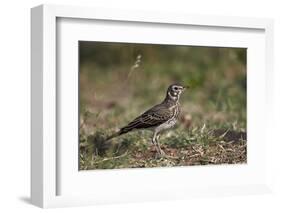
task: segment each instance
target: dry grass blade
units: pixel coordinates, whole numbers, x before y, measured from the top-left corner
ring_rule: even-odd
[[[114,160],[125,157],[128,153],[129,152],[125,152],[125,153],[119,156],[117,156],[106,158],[101,159],[103,160],[98,161],[94,161],[94,158],[93,160],[93,164],[97,164],[107,161]]]

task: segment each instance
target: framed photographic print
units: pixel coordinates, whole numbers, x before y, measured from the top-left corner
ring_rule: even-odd
[[[52,207],[124,202],[139,202],[147,200],[163,200],[193,197],[249,194],[270,192],[270,141],[272,100],[270,94],[272,87],[272,38],[273,22],[269,19],[205,16],[181,14],[152,13],[145,11],[102,10],[98,8],[86,8],[62,6],[43,5],[32,9],[32,129],[31,196],[33,204],[43,207]]]

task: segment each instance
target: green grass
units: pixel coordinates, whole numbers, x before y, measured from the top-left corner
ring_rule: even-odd
[[[246,163],[246,139],[242,132],[238,132],[229,129],[227,130],[222,129],[216,130],[212,130],[205,126],[202,127],[187,130],[177,129],[161,136],[161,147],[169,157],[159,158],[154,147],[151,143],[151,136],[150,132],[142,131],[131,133],[109,141],[105,142],[107,132],[98,131],[94,134],[80,140],[80,170],[97,169],[132,168],[171,166],[206,165],[207,164],[225,164]]]

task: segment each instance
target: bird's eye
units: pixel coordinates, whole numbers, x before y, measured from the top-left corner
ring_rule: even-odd
[[[176,90],[178,90],[178,87],[173,88]]]

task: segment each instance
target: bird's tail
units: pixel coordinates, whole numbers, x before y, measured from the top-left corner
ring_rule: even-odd
[[[106,141],[112,140],[111,139],[126,133],[129,132],[129,131],[123,128],[120,129],[120,130],[116,132],[111,135],[109,135],[106,139]]]
[[[112,140],[111,139],[116,137],[120,135],[119,131],[115,133],[114,133],[106,138],[106,141]]]

